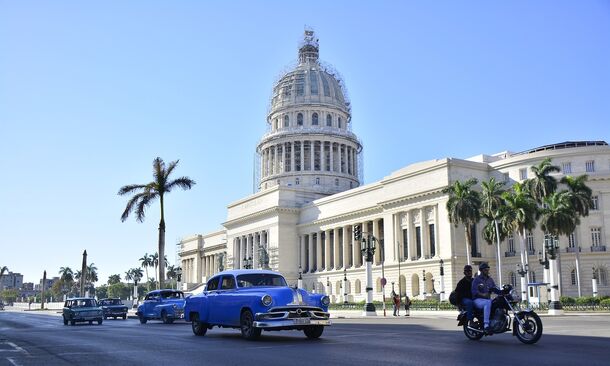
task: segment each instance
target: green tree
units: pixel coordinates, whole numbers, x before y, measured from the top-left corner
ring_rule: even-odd
[[[1,280],[4,275],[4,273],[8,272],[9,270],[7,266],[1,266],[0,269],[0,282],[1,284]]]
[[[112,284],[114,285],[109,285],[107,291],[107,296],[111,298],[117,298],[126,299],[129,297],[130,291],[129,287],[124,284],[119,282],[120,283]]]
[[[551,158],[546,158],[540,163],[531,167],[534,177],[530,180],[527,181],[529,185],[529,191],[536,202],[540,205],[544,202],[545,198],[549,196],[557,190],[557,180],[549,174],[556,172],[560,172],[560,167],[551,164]]]
[[[577,177],[565,176],[561,179],[561,183],[566,185],[570,194],[570,202],[576,214],[580,217],[584,217],[588,216],[590,210],[593,206],[592,195],[592,191],[586,184],[588,177],[587,175],[582,175]],[[575,248],[575,261],[578,296],[582,296],[580,274],[580,248],[579,246]]]
[[[10,304],[14,303],[19,295],[19,291],[15,289],[5,289],[0,293],[0,297],[6,302]]]
[[[112,285],[121,282],[121,278],[120,274],[112,274],[114,275],[110,275],[108,278],[107,284],[110,285]]]
[[[479,182],[474,177],[464,182],[456,181],[450,186],[444,189],[443,193],[449,194],[449,198],[446,205],[449,221],[457,227],[460,223],[464,225],[466,241],[466,245],[467,263],[471,265],[472,231],[473,226],[480,221],[481,198],[479,193],[471,188]]]
[[[178,160],[171,162],[166,166],[164,162],[161,158],[157,157],[153,162],[153,174],[154,180],[146,184],[135,184],[123,186],[117,194],[121,195],[134,194],[129,200],[123,213],[120,219],[124,222],[128,217],[131,212],[135,212],[138,222],[143,222],[145,215],[145,209],[158,199],[160,204],[160,216],[158,242],[158,251],[160,259],[165,257],[165,231],[166,227],[164,211],[165,209],[164,204],[165,194],[169,193],[176,187],[186,190],[195,185],[195,181],[187,177],[181,177],[170,181],[170,177],[178,164]],[[165,266],[161,265],[158,272],[160,287],[164,284]]]
[[[99,299],[107,298],[108,296],[108,285],[104,284],[99,286],[96,289],[96,294]]]
[[[572,195],[567,191],[563,191],[561,192],[554,192],[544,200],[545,205],[542,209],[541,216],[541,220],[540,224],[542,229],[554,237],[558,237],[562,235],[570,235],[579,223],[579,219],[575,212],[570,199]]]
[[[172,281],[170,282],[172,287],[175,285],[173,284],[177,284],[176,280],[178,275],[178,267],[177,267],[173,265],[169,265],[167,269],[167,277]]]
[[[508,234],[504,228],[499,225],[506,208],[502,195],[506,191],[503,189],[504,183],[498,181],[492,176],[489,180],[481,183],[481,210],[483,215],[487,221],[483,231],[483,237],[489,245],[495,241],[497,246],[496,251],[498,267],[497,270],[498,274],[497,281],[502,284],[501,267],[501,261],[500,242],[505,239]]]
[[[145,268],[146,274],[146,276],[147,284],[149,279],[148,272],[148,268],[152,266],[153,264],[152,260],[152,256],[148,255],[148,253],[145,253],[145,255],[139,259],[141,263],[141,267],[144,268]],[[150,291],[150,288],[148,288],[148,291]]]

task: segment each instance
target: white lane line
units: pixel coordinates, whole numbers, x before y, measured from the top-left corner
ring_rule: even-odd
[[[12,358],[11,357],[7,357],[7,360],[12,364],[10,365],[17,366],[21,366],[21,364],[16,361]]]

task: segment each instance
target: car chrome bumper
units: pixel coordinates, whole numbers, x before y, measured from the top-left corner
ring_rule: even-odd
[[[297,328],[302,326],[315,325],[330,326],[332,323],[330,319],[321,319],[299,318],[289,319],[275,320],[271,319],[252,322],[255,328],[281,328],[292,327]]]

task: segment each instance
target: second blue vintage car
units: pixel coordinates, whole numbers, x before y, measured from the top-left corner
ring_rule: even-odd
[[[149,292],[146,296],[144,302],[140,305],[138,307],[136,314],[138,317],[141,324],[145,324],[148,320],[155,319],[160,319],[166,324],[171,324],[177,319],[184,319],[184,310],[185,300],[183,292],[170,289],[163,289]]]
[[[193,334],[201,336],[214,326],[240,329],[243,339],[257,339],[263,330],[302,330],[308,338],[319,338],[322,334],[325,326],[331,325],[328,309],[329,297],[321,294],[311,294],[302,289],[289,287],[281,273],[265,270],[233,270],[221,272],[209,279],[202,294],[194,295],[187,298],[185,308],[185,320],[191,321]]]

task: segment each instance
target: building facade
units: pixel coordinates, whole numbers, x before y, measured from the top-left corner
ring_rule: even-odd
[[[189,289],[205,282],[209,276],[225,268],[266,268],[278,271],[294,284],[301,275],[306,290],[328,293],[334,301],[363,301],[366,296],[366,277],[359,242],[354,240],[354,225],[377,238],[377,248],[373,262],[374,296],[378,300],[394,289],[415,298],[434,296],[444,299],[460,278],[466,261],[466,242],[463,226],[449,223],[446,207],[448,196],[442,190],[457,180],[473,178],[483,181],[493,177],[509,185],[532,177],[531,167],[548,157],[563,170],[555,176],[588,174],[596,206],[581,222],[573,236],[559,238],[562,295],[572,296],[592,294],[592,275],[597,277],[599,294],[610,294],[607,274],[610,260],[606,245],[610,237],[610,147],[604,142],[572,142],[550,145],[519,153],[505,152],[493,155],[481,155],[467,159],[447,158],[416,163],[394,172],[378,182],[362,185],[361,142],[351,131],[350,106],[343,83],[337,73],[318,60],[319,48],[313,32],[307,31],[299,50],[299,64],[276,82],[267,121],[268,130],[256,148],[260,158],[259,192],[230,204],[223,229],[213,233],[189,237],[179,242],[184,285]],[[503,241],[500,249],[502,282],[519,285],[517,266],[520,240],[516,234]],[[543,251],[544,233],[538,228],[528,234],[526,241],[529,265],[528,282],[546,282],[544,270],[538,259],[539,252]],[[487,244],[482,238],[483,221],[476,226],[471,254],[474,263],[489,261],[493,274],[498,263],[496,246]]]

